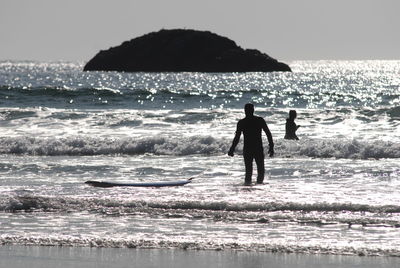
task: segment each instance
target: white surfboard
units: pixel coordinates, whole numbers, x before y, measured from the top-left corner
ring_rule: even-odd
[[[193,178],[188,179],[175,181],[155,182],[144,182],[126,183],[118,182],[98,181],[86,181],[85,183],[95,187],[101,187],[105,188],[114,187],[165,187],[182,186],[191,182]]]

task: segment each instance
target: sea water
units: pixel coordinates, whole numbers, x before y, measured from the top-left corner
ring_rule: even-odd
[[[289,62],[293,73],[145,73],[83,72],[83,63],[53,62],[2,61],[0,65],[0,244],[100,247],[219,250],[230,249],[263,252],[285,252],[400,256],[400,61],[303,61]],[[235,131],[237,121],[244,117],[243,106],[250,101],[255,104],[255,113],[265,119],[273,135],[275,146],[275,157],[265,159],[266,176],[264,185],[244,186],[244,166],[240,142],[233,158],[227,156]],[[193,178],[191,183],[181,187],[151,188],[95,188],[84,183],[89,180],[127,182],[172,181]],[[285,122],[290,109],[296,109],[299,141],[284,140]],[[268,140],[264,137],[265,153],[268,149]]]

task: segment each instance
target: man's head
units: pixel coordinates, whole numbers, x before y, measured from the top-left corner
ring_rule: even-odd
[[[293,120],[296,119],[297,115],[297,112],[294,110],[290,110],[289,113],[289,118]]]
[[[246,116],[253,116],[254,112],[254,105],[250,103],[247,103],[244,107],[245,112]]]

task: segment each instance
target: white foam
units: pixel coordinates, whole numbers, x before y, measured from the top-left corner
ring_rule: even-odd
[[[144,138],[96,138],[85,136],[74,136],[65,138],[15,137],[8,138],[6,137],[0,138],[0,154],[7,154],[50,155],[91,155],[114,154],[124,154],[133,155],[138,154],[183,155],[204,154],[206,155],[226,153],[230,145],[231,140],[206,136],[198,136],[176,137],[156,136]],[[335,158],[362,159],[400,158],[400,144],[383,141],[371,141],[339,139],[332,140],[320,139],[303,139],[299,141],[291,141],[280,139],[275,141],[275,151],[276,157],[294,157]],[[241,145],[238,145],[237,153],[241,153]],[[265,151],[269,148],[266,146]]]
[[[5,245],[42,246],[84,247],[101,248],[128,248],[151,249],[173,249],[196,250],[227,250],[288,253],[320,254],[341,255],[375,256],[396,257],[400,257],[400,250],[394,247],[382,248],[377,248],[370,246],[346,246],[342,247],[329,245],[311,245],[304,243],[287,243],[286,241],[278,242],[253,243],[242,241],[226,241],[200,240],[194,241],[187,239],[174,239],[170,240],[160,239],[147,239],[96,237],[89,236],[73,237],[67,235],[53,236],[20,236],[0,235],[0,244]]]
[[[0,199],[0,211],[86,211],[100,211],[105,208],[110,209],[125,209],[125,212],[140,210],[143,211],[149,211],[157,209],[180,210],[191,210],[212,211],[216,212],[220,211],[241,212],[256,212],[295,211],[309,212],[313,211],[318,212],[343,212],[341,211],[354,212],[385,213],[400,213],[400,206],[392,205],[372,205],[352,203],[330,203],[324,202],[310,203],[288,202],[238,203],[231,203],[223,201],[173,201],[165,202],[164,200],[152,201],[137,200],[133,201],[112,200],[107,198],[100,199],[96,198],[81,198],[59,197],[28,195],[24,194],[11,196]]]

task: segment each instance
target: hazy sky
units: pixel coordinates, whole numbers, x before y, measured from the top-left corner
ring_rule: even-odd
[[[10,59],[25,60],[73,60],[86,61],[93,57],[100,49],[107,49],[144,34],[162,29],[183,28],[202,30],[208,30],[231,39],[244,48],[257,49],[279,60],[314,59],[400,59],[400,0],[291,0],[261,1],[243,0],[86,0],[0,0],[0,60]]]

